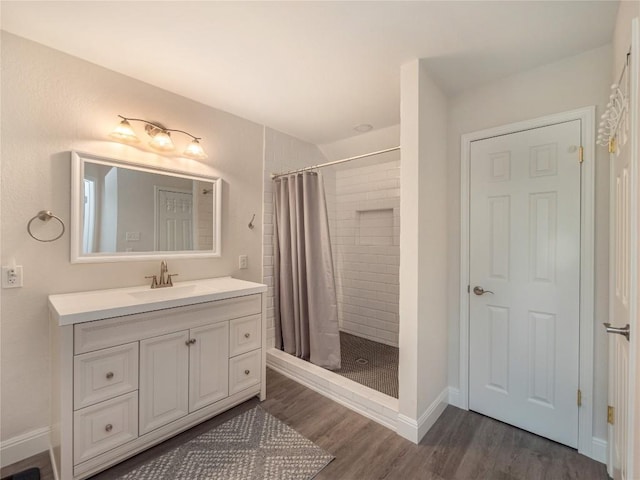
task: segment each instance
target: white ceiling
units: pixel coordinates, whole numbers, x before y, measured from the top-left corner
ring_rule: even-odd
[[[356,134],[352,127],[365,122],[379,128],[399,123],[400,65],[417,58],[427,58],[431,73],[448,94],[606,44],[611,40],[618,3],[614,1],[462,2],[441,1],[425,2],[376,1],[308,2],[124,1],[59,1],[25,2],[1,1],[1,23],[3,29],[190,98],[321,145]]]

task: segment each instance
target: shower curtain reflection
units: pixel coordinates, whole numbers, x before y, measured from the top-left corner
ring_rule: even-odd
[[[336,292],[326,202],[322,177],[313,171],[274,178],[274,291],[275,339],[277,348],[330,370],[339,369],[341,365],[340,344]]]

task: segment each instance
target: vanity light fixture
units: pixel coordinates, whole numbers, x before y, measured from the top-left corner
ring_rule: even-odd
[[[131,121],[144,123],[146,132],[151,138],[149,145],[155,149],[164,152],[169,152],[175,150],[175,146],[170,136],[170,132],[178,132],[189,136],[192,140],[186,148],[183,154],[186,157],[199,160],[206,159],[207,155],[199,142],[200,138],[182,130],[167,128],[158,123],[141,119],[126,117],[118,115],[122,120],[109,136],[115,140],[127,143],[138,143],[139,140],[129,122]]]
[[[128,143],[138,143],[139,140],[132,128],[129,122],[124,118],[116,127],[110,135],[113,138],[120,141]]]

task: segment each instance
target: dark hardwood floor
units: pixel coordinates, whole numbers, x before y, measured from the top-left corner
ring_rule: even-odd
[[[376,423],[367,419],[287,378],[269,369],[267,373],[267,400],[259,405],[337,458],[316,476],[315,480],[372,480],[376,479],[405,480],[423,479],[436,480],[519,480],[549,479],[607,480],[605,466],[579,454],[572,449],[472,412],[468,412],[449,406],[419,445],[415,445]],[[92,478],[96,480],[114,479],[148,460],[259,404],[258,399],[253,399],[233,409],[114,467]],[[43,480],[52,478],[49,465],[43,472]],[[7,469],[2,469],[2,478],[12,473]],[[25,460],[23,468],[30,466]]]

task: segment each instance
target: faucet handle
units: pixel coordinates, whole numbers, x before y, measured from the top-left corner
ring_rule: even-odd
[[[167,283],[169,286],[173,286],[172,277],[180,275],[178,274],[168,274],[167,276],[168,278]]]
[[[150,276],[145,276],[146,279],[152,279],[151,286],[152,289],[157,288],[158,284],[156,275],[152,275]]]

